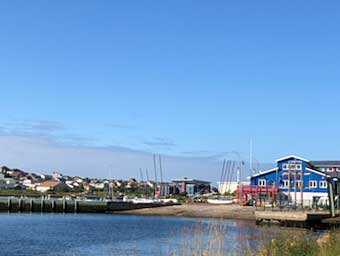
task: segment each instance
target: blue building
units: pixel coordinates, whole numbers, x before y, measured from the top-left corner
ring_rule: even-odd
[[[277,188],[281,196],[286,196],[287,201],[295,202],[299,204],[303,201],[303,205],[310,205],[328,199],[328,192],[331,188],[333,192],[337,191],[337,178],[340,171],[340,161],[312,161],[293,155],[292,155],[276,160],[276,167],[272,169],[261,172],[254,175],[250,178],[252,187],[265,188]]]

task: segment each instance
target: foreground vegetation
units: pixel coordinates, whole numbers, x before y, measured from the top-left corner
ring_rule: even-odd
[[[185,238],[178,248],[170,253],[170,255],[176,255],[185,256],[189,255],[196,256],[222,256],[235,255],[258,256],[340,256],[340,230],[336,230],[317,233],[301,229],[265,228],[264,232],[243,234],[238,237],[232,234],[234,232],[228,232],[228,228],[219,224],[215,224],[208,227],[198,226],[193,230],[187,230],[182,234]]]
[[[336,256],[340,255],[340,231],[338,230],[336,231],[328,232],[318,236],[314,236],[310,234],[306,235],[298,234],[284,234],[280,237],[265,241],[262,241],[258,249],[258,252],[254,255],[265,256],[274,256],[278,255],[283,256],[297,255],[306,256]]]

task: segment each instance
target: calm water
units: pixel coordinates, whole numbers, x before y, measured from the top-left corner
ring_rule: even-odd
[[[261,235],[273,231],[273,229],[256,227],[253,222],[229,220],[192,219],[188,218],[168,217],[134,216],[126,215],[82,214],[77,215],[69,214],[13,214],[1,213],[0,218],[0,255],[123,255],[168,255],[172,253],[181,254],[188,251],[191,246],[200,246],[205,247],[208,240],[215,239],[213,229],[217,227],[226,233],[222,236],[225,251],[232,252],[241,252],[244,246],[254,246]]]

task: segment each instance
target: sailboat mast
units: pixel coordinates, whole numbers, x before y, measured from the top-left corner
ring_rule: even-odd
[[[149,176],[147,167],[145,171],[147,181],[149,181]]]
[[[252,175],[254,171],[253,166],[253,141],[251,137],[250,142],[250,153],[249,158],[250,156],[249,161],[249,162],[250,168],[249,166],[250,170],[250,175]]]
[[[154,176],[156,184],[157,184],[157,175],[156,160],[156,156],[154,153],[153,157],[153,161],[154,171]]]
[[[162,184],[163,182],[163,177],[162,164],[161,155],[159,155],[159,162],[160,174],[160,178]]]

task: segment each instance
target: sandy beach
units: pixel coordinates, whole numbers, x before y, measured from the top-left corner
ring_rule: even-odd
[[[221,205],[199,204],[183,204],[181,205],[167,206],[163,207],[153,208],[148,208],[133,210],[115,212],[113,213],[120,214],[147,215],[170,216],[195,217],[200,218],[215,218],[236,219],[251,220],[255,220],[254,210],[253,207],[242,207],[238,205]]]

